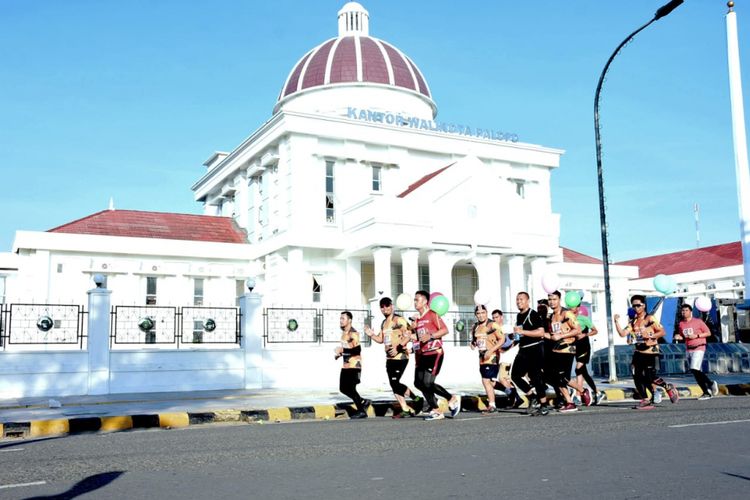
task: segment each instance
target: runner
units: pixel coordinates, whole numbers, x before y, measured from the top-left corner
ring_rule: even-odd
[[[430,407],[430,412],[424,420],[436,420],[443,419],[444,415],[439,409],[436,394],[448,400],[450,415],[453,419],[460,411],[460,396],[452,395],[443,387],[434,382],[443,364],[444,354],[441,338],[449,332],[441,317],[429,308],[429,293],[421,290],[416,292],[414,302],[418,315],[413,319],[411,327],[416,334],[414,341],[418,341],[418,350],[415,374],[415,385],[423,394]]]
[[[517,344],[513,339],[513,335],[505,335],[505,342],[500,350],[499,362],[500,366],[497,382],[494,386],[496,389],[504,391],[508,399],[507,407],[513,409],[518,408],[523,404],[523,400],[518,394],[512,383],[510,373],[513,362],[518,352],[518,348]],[[492,320],[500,325],[503,325],[503,314],[501,310],[497,309],[492,311]]]
[[[661,324],[651,315],[646,313],[646,301],[644,295],[632,295],[631,300],[631,306],[635,312],[634,318],[630,320],[627,326],[623,329],[619,324],[619,314],[614,315],[614,323],[619,335],[623,337],[628,337],[628,344],[634,344],[634,349],[632,365],[634,370],[634,381],[641,400],[635,409],[644,410],[650,410],[654,408],[654,401],[648,399],[648,390],[650,389],[653,395],[656,391],[653,386],[659,386],[665,389],[672,403],[676,403],[680,399],[677,391],[672,384],[667,384],[661,377],[657,377],[655,365],[659,353],[658,338],[663,337],[665,332]]]
[[[588,406],[591,401],[590,393],[579,384],[577,380],[574,382],[569,379],[573,366],[575,355],[575,341],[580,332],[580,327],[577,322],[576,315],[571,311],[562,307],[561,302],[561,292],[555,291],[548,295],[548,299],[552,312],[550,319],[549,339],[554,343],[551,354],[555,376],[554,385],[565,401],[565,405],[560,408],[560,412],[572,412],[578,410],[568,390],[569,386],[579,392],[583,404]]]
[[[511,373],[512,382],[520,392],[526,395],[529,400],[528,414],[532,416],[547,415],[549,411],[547,406],[546,389],[543,372],[544,360],[544,353],[543,340],[545,333],[542,319],[538,313],[529,307],[529,296],[527,292],[519,292],[516,297],[516,302],[519,312],[517,316],[514,332],[519,338],[519,351],[514,361]],[[535,407],[532,403],[531,392],[532,384],[536,392],[535,398],[538,403]],[[524,377],[528,375],[531,385]]]
[[[588,364],[591,358],[591,345],[589,337],[596,335],[598,332],[597,328],[593,325],[589,317],[583,317],[587,322],[579,321],[581,328],[581,332],[577,337],[575,344],[576,369],[575,370],[578,382],[583,387],[584,380],[590,388],[594,396],[593,402],[589,398],[589,404],[597,405],[602,401],[604,394],[597,391],[596,385],[591,375],[588,370]],[[576,307],[572,310],[579,318],[580,307]]]
[[[706,324],[699,318],[693,317],[693,309],[691,305],[684,303],[681,307],[682,320],[679,324],[679,331],[675,336],[675,340],[685,340],[686,347],[690,370],[703,392],[702,396],[697,399],[702,400],[707,400],[718,394],[718,384],[710,379],[702,369],[702,365],[706,347],[706,338],[710,337],[711,333]]]
[[[410,395],[421,403],[421,398],[415,397],[410,389],[405,385],[400,380],[408,364],[409,356],[407,345],[411,338],[408,329],[408,321],[400,315],[394,313],[394,309],[392,299],[384,296],[379,303],[381,311],[384,316],[380,331],[377,335],[370,327],[365,326],[365,333],[376,342],[384,345],[386,354],[386,369],[390,384],[401,411],[394,414],[392,418],[410,418],[415,416],[415,412],[407,405],[405,398]]]
[[[496,409],[494,382],[497,378],[499,373],[498,357],[505,340],[505,336],[502,332],[502,325],[488,319],[488,312],[486,306],[478,304],[475,308],[475,315],[477,319],[472,328],[471,350],[479,350],[479,370],[488,401],[488,408],[482,413],[495,413]]]
[[[357,408],[357,412],[352,414],[350,418],[357,419],[367,418],[366,408],[372,403],[360,397],[356,387],[360,382],[361,376],[361,355],[360,334],[351,326],[353,317],[350,311],[342,311],[340,318],[340,327],[342,331],[341,342],[341,346],[335,348],[335,360],[343,356],[343,365],[340,374],[340,392],[351,398]]]

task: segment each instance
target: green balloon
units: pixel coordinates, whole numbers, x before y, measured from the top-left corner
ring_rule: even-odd
[[[580,305],[581,301],[581,297],[578,291],[574,291],[570,290],[565,295],[565,303],[568,308],[574,308]]]
[[[443,295],[439,295],[434,297],[430,303],[430,309],[440,316],[442,316],[448,311],[449,307],[449,302],[447,298]]]
[[[579,324],[582,328],[588,327],[589,329],[593,328],[593,324],[590,318],[586,316],[581,315],[577,315],[577,320]]]

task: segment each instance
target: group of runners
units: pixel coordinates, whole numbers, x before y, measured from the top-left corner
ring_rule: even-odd
[[[505,391],[509,408],[516,409],[527,403],[527,412],[533,416],[547,415],[550,410],[547,395],[547,385],[555,391],[555,409],[563,413],[577,411],[580,405],[597,405],[604,399],[587,368],[591,355],[590,337],[598,333],[590,321],[578,321],[579,308],[563,308],[560,291],[553,291],[532,310],[529,293],[519,292],[516,297],[518,312],[513,332],[503,333],[503,312],[496,309],[490,313],[485,305],[476,305],[474,312],[477,319],[472,328],[470,347],[478,352],[478,368],[487,398],[486,414],[497,412],[495,390]],[[461,408],[461,396],[450,392],[435,382],[444,361],[443,337],[450,332],[441,317],[429,307],[430,295],[421,289],[414,294],[415,315],[408,319],[396,313],[392,299],[384,296],[379,303],[384,318],[378,332],[366,325],[365,334],[385,348],[387,376],[400,410],[394,413],[393,418],[412,418],[419,415],[428,421],[457,416]],[[632,312],[627,325],[621,328],[619,314],[614,317],[617,332],[635,346],[632,364],[634,382],[642,401],[635,408],[642,410],[652,409],[660,400],[659,386],[665,390],[673,404],[680,398],[675,387],[656,375],[655,363],[658,356],[658,339],[664,335],[664,329],[652,314],[647,314],[645,296],[635,294],[631,299]],[[350,418],[366,418],[370,401],[361,397],[356,388],[361,376],[361,347],[359,333],[352,326],[352,314],[345,310],[340,317],[341,345],[335,349],[336,358],[343,357],[339,390],[353,401],[357,410]],[[691,370],[703,391],[702,401],[716,395],[718,387],[700,370],[706,341],[711,332],[700,319],[692,317],[692,306],[684,304],[677,339],[686,341]],[[422,393],[422,398],[401,381],[411,356],[415,359],[414,387]],[[449,411],[446,415],[440,409],[437,397],[445,398]],[[422,411],[416,413],[406,401],[411,398]]]

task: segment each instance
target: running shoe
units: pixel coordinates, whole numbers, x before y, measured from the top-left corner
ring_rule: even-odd
[[[524,403],[524,400],[516,393],[514,393],[514,400],[513,402],[510,406],[511,409],[517,409],[521,407]]]
[[[393,414],[392,418],[395,419],[413,418],[417,415],[412,411],[405,410],[407,411],[402,410],[401,412]]]
[[[635,407],[635,409],[640,410],[651,410],[655,408],[653,402],[647,399],[642,399],[639,404]]]
[[[371,406],[372,402],[371,400],[367,399],[362,399],[362,406],[364,411],[368,411],[366,410]]]
[[[460,413],[461,409],[461,395],[454,395],[454,397],[450,400],[454,402],[452,403],[449,401],[450,418],[454,418]]]
[[[581,400],[584,406],[591,406],[592,402],[592,399],[591,394],[588,388],[585,388],[581,395]]]
[[[578,411],[578,407],[573,403],[567,403],[567,404],[563,406],[560,410],[561,413],[566,413]]]
[[[660,390],[658,387],[654,390],[653,395],[653,403],[656,404],[660,404],[662,401],[662,395]]]
[[[679,401],[679,394],[676,388],[672,384],[668,384],[667,389],[667,393],[669,397],[671,403],[675,403]]]
[[[602,391],[600,391],[595,394],[593,405],[598,405],[606,398],[606,394]]]
[[[549,408],[545,403],[544,405],[540,405],[539,411],[541,416],[547,416],[549,412]]]
[[[719,387],[717,382],[715,381],[713,381],[711,386],[711,390],[710,391],[712,396],[718,396],[719,394]]]
[[[430,413],[423,419],[426,421],[440,420],[445,418],[443,414],[439,412],[435,411],[430,411]]]
[[[489,414],[496,413],[497,411],[496,407],[494,406],[490,406],[481,412],[484,414]]]
[[[709,393],[705,393],[697,399],[700,401],[702,401],[712,399],[712,395]]]
[[[351,415],[350,419],[364,419],[368,418],[368,416],[366,412],[364,411],[359,411]]]

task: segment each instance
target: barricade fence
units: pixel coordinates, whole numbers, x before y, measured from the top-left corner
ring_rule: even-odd
[[[7,350],[13,346],[64,346],[76,348],[83,350],[87,348],[86,318],[87,312],[81,305],[11,303],[0,305],[0,349]]]
[[[240,327],[241,313],[237,307],[185,307],[163,306],[113,306],[111,313],[110,346],[145,345],[172,346],[176,348],[205,344],[240,345],[241,339]]]
[[[339,342],[341,337],[339,322],[340,314],[345,308],[331,309],[271,307],[264,309],[264,331],[263,336],[265,344],[315,344]],[[447,311],[442,318],[449,332],[443,339],[444,343],[467,346],[471,343],[471,332],[476,319],[473,311]],[[361,344],[368,347],[373,341],[364,333],[365,325],[378,332],[381,318],[375,319],[369,310],[357,310],[347,309],[353,314],[352,327],[361,333]],[[517,313],[504,313],[503,332],[510,333]]]

